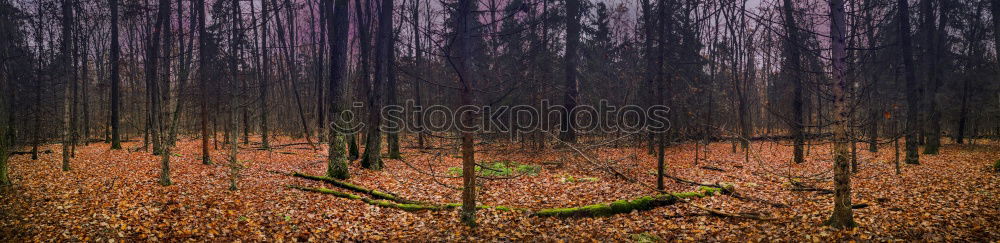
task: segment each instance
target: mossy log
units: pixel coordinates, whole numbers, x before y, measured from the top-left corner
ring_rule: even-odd
[[[415,204],[430,205],[430,203],[410,200],[402,198],[393,194],[376,190],[370,189],[332,178],[323,176],[314,176],[296,172],[291,174],[293,176],[311,180],[321,181],[342,188],[352,191],[367,194],[374,198],[388,200],[405,204]]]
[[[596,204],[579,207],[565,208],[557,208],[543,209],[533,213],[534,216],[547,217],[599,217],[631,212],[635,210],[640,211],[649,210],[657,207],[675,204],[683,199],[707,197],[723,192],[722,188],[700,186],[697,190],[692,192],[672,193],[661,194],[653,196],[645,196],[630,200],[619,200],[611,203],[603,204]]]

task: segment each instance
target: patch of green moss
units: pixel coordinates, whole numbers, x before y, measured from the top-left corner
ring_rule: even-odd
[[[511,211],[511,209],[505,206],[497,206],[493,208],[500,211]]]
[[[541,166],[521,164],[510,161],[498,161],[484,164],[486,166],[476,166],[475,169],[476,174],[481,176],[500,177],[506,177],[517,174],[537,175],[541,170]],[[464,170],[460,167],[448,167],[448,174],[455,176],[461,176]]]
[[[570,216],[575,212],[581,209],[577,208],[552,208],[550,209],[544,209],[540,210],[535,213],[536,216],[560,216],[564,217],[566,216]]]
[[[540,173],[542,167],[535,165],[519,164],[515,166],[515,171],[519,173],[531,175],[536,175]]]
[[[709,196],[714,195],[722,191],[722,189],[720,188],[711,187],[703,186],[699,186],[697,191],[699,191]]]
[[[660,237],[644,232],[642,233],[637,234],[633,234],[632,233],[631,238],[634,242],[641,243],[646,243],[663,242],[663,241]]]
[[[994,162],[992,167],[995,172],[1000,172],[1000,159],[999,159]]]

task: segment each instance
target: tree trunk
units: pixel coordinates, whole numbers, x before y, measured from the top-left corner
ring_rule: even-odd
[[[62,65],[60,74],[65,86],[63,101],[62,158],[62,171],[70,171],[70,151],[69,147],[71,142],[70,126],[70,115],[71,111],[70,106],[71,102],[70,98],[71,88],[70,82],[72,82],[70,72],[76,72],[72,70],[71,49],[72,29],[73,17],[69,0],[63,0],[61,5],[62,11],[62,37],[60,59]]]
[[[150,135],[155,143],[159,143],[159,153],[162,157],[161,162],[161,171],[159,179],[159,184],[163,186],[167,186],[171,184],[169,176],[169,159],[171,155],[167,145],[161,140],[164,138],[162,129],[163,125],[161,114],[161,94],[159,81],[158,68],[161,48],[160,43],[161,33],[170,29],[167,23],[169,16],[170,4],[169,0],[159,0],[156,20],[153,31],[148,40],[146,63],[146,74],[147,86],[150,102],[151,131]],[[154,145],[154,152],[158,151],[155,144]],[[170,75],[166,73],[163,75]]]
[[[201,159],[203,164],[208,165],[212,164],[209,152],[209,142],[208,119],[209,119],[207,106],[208,94],[208,72],[207,68],[209,60],[209,57],[205,50],[207,47],[207,35],[205,19],[206,19],[205,8],[205,0],[196,0],[195,4],[197,17],[198,38],[199,46],[199,70],[198,74],[200,95],[199,99],[200,113],[201,147]]]
[[[390,75],[389,68],[392,52],[391,40],[393,32],[392,16],[393,10],[393,0],[382,0],[379,14],[378,29],[375,50],[375,77],[371,82],[370,88],[368,91],[368,117],[366,140],[364,153],[362,157],[361,165],[367,169],[380,170],[383,166],[383,162],[381,159],[381,118],[380,113],[383,105],[380,93],[383,91],[383,86],[387,81]]]
[[[575,128],[575,109],[579,101],[579,82],[577,78],[578,49],[580,36],[580,0],[566,0],[566,23],[567,29],[566,33],[565,60],[565,73],[564,102],[565,110],[561,117],[560,140],[570,143],[577,143],[577,138]]]
[[[270,149],[268,138],[269,134],[268,123],[268,115],[267,98],[268,88],[270,81],[270,67],[269,48],[267,43],[268,35],[268,27],[269,23],[268,19],[269,13],[267,1],[261,1],[261,14],[262,18],[261,27],[261,64],[260,68],[261,70],[259,82],[260,82],[259,105],[261,116],[260,126],[261,128],[261,147],[264,149]]]
[[[120,71],[120,56],[119,33],[119,25],[118,0],[110,0],[109,3],[111,10],[111,36],[110,43],[111,85],[110,117],[111,137],[111,149],[116,150],[121,150],[120,119]]]
[[[239,36],[238,32],[240,19],[240,5],[238,0],[232,0],[232,18],[231,49],[230,62],[231,60],[230,81],[230,85],[231,89],[228,95],[229,111],[228,143],[230,147],[229,156],[229,170],[230,168],[229,179],[230,183],[229,190],[234,191],[238,189],[237,182],[240,164],[238,160],[238,138],[239,114],[240,112],[238,99],[239,95],[235,88],[236,88],[239,72],[237,62],[239,48],[238,47]]]
[[[786,34],[788,35],[784,45],[785,49],[787,66],[785,70],[793,85],[792,117],[790,122],[791,128],[791,134],[794,140],[793,153],[793,160],[796,164],[804,162],[803,111],[802,107],[803,105],[802,82],[800,74],[801,70],[800,51],[799,47],[800,43],[798,35],[798,29],[794,17],[794,7],[791,0],[783,0],[783,6]]]
[[[421,49],[422,48],[421,44],[419,18],[419,0],[413,0],[413,8],[412,27],[414,31],[413,38],[413,52],[415,57],[414,68],[417,77],[414,81],[414,95],[415,105],[418,107],[422,107],[422,95],[421,84],[424,70],[422,68],[421,64],[423,64],[423,53]],[[415,119],[414,121],[417,129],[418,148],[425,148],[425,139],[423,129],[423,119]]]
[[[939,13],[940,22],[936,29],[925,29],[927,36],[927,49],[930,53],[930,60],[931,64],[927,69],[928,72],[926,96],[927,104],[926,110],[927,116],[927,142],[923,154],[938,154],[941,143],[941,127],[940,122],[942,114],[938,105],[936,95],[942,82],[940,75],[941,70],[940,65],[945,64],[941,61],[943,53],[941,52],[947,48],[945,35],[944,31],[948,21],[948,1],[939,1],[940,6]],[[928,12],[925,21],[925,27],[934,28],[932,13]],[[930,11],[929,5],[924,11]]]
[[[843,0],[832,0],[830,4],[831,30],[832,59],[834,83],[832,87],[833,103],[835,115],[835,120],[833,124],[834,142],[834,209],[832,215],[825,223],[835,228],[851,228],[857,225],[853,219],[851,198],[850,173],[848,153],[848,144],[849,140],[847,131],[850,112],[848,106],[847,92],[851,86],[847,79],[845,31],[845,12]]]
[[[387,69],[386,88],[387,93],[386,104],[399,107],[399,104],[397,98],[397,78],[395,70],[396,69],[395,56],[394,49],[395,51],[395,42],[396,36],[394,31],[388,42],[390,47],[390,50],[387,59],[388,65]],[[386,138],[388,154],[388,159],[401,159],[399,144],[399,132],[403,129],[393,129],[395,130],[386,132]]]
[[[334,4],[329,2],[333,0],[324,0],[326,6],[334,5],[334,12],[332,16],[327,18],[329,29],[329,38],[331,50],[330,64],[331,68],[328,90],[330,113],[332,120],[336,125],[330,126],[328,130],[328,166],[326,175],[333,178],[344,179],[349,177],[344,140],[344,131],[339,130],[344,127],[340,115],[344,110],[342,103],[345,89],[343,88],[347,77],[347,48],[349,31],[348,4],[347,0],[336,0]],[[327,7],[322,11],[329,11]]]
[[[910,164],[919,164],[919,154],[917,151],[919,134],[922,129],[919,123],[919,88],[915,77],[910,36],[909,5],[907,0],[897,0],[898,7],[899,29],[898,33],[906,83],[906,88],[907,112],[905,132],[906,133],[905,148],[906,152],[905,163]]]
[[[473,70],[474,66],[472,55],[473,51],[471,44],[475,20],[472,14],[476,6],[474,0],[459,0],[456,13],[454,17],[456,34],[451,57],[454,61],[456,70],[461,86],[461,101],[464,106],[473,105],[474,99],[472,91],[475,83]],[[464,224],[475,227],[476,223],[476,195],[475,154],[473,136],[472,131],[464,130],[461,134],[461,146],[463,175],[462,206],[460,218]],[[470,115],[463,115],[458,118],[471,125],[474,117]]]

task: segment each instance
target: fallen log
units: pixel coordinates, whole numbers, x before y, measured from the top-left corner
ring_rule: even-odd
[[[640,211],[649,210],[657,207],[675,204],[685,199],[706,197],[721,193],[723,191],[721,188],[701,186],[696,191],[690,192],[661,194],[653,196],[645,196],[630,200],[619,200],[611,203],[603,204],[594,204],[580,207],[564,208],[554,208],[538,210],[531,215],[542,217],[592,217],[609,216],[624,213],[628,213],[635,210]]]
[[[771,218],[767,218],[763,217],[758,213],[733,213],[727,212],[720,210],[709,208],[705,206],[693,203],[689,204],[704,211],[709,212],[709,215],[716,216],[724,217],[743,218],[759,220],[774,220]]]
[[[348,193],[340,192],[321,187],[319,188],[307,187],[292,185],[285,186],[294,189],[331,195],[338,197],[354,200],[359,200],[371,205],[398,209],[410,212],[423,211],[435,211],[455,209],[461,207],[462,203],[452,203],[440,205],[432,204],[429,203],[425,204],[401,203],[388,200],[371,199]],[[527,209],[504,206],[498,206],[478,205],[477,209],[492,209],[502,211],[531,211]]]
[[[13,155],[23,155],[32,154],[32,152],[30,151],[15,151],[10,153]],[[42,151],[38,151],[38,153],[43,154],[50,154],[54,152],[51,150],[44,150]]]
[[[410,212],[426,210],[440,210],[445,208],[444,206],[417,204],[403,203],[399,203],[387,200],[379,200],[362,197],[353,194],[340,192],[325,188],[316,188],[291,185],[287,186],[287,187],[300,190],[332,195],[343,198],[354,200],[359,200],[372,205],[383,207],[394,208]]]
[[[702,166],[699,168],[703,169],[717,171],[721,172],[725,172],[726,170],[717,167],[709,166]]]
[[[355,192],[364,193],[370,195],[374,198],[388,200],[406,204],[416,204],[429,205],[430,203],[423,202],[405,199],[390,193],[383,192],[376,190],[363,187],[328,177],[322,176],[315,176],[295,172],[290,175],[297,177],[312,180],[320,181]]]

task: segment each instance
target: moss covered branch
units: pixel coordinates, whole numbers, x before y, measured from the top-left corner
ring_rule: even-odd
[[[624,213],[628,213],[634,210],[639,211],[649,210],[657,207],[675,204],[684,199],[708,197],[724,191],[720,188],[701,186],[696,191],[679,193],[669,193],[652,196],[646,196],[637,198],[630,200],[619,200],[611,203],[603,204],[594,204],[580,207],[543,209],[536,212],[532,215],[543,217],[584,217],[607,216]]]

